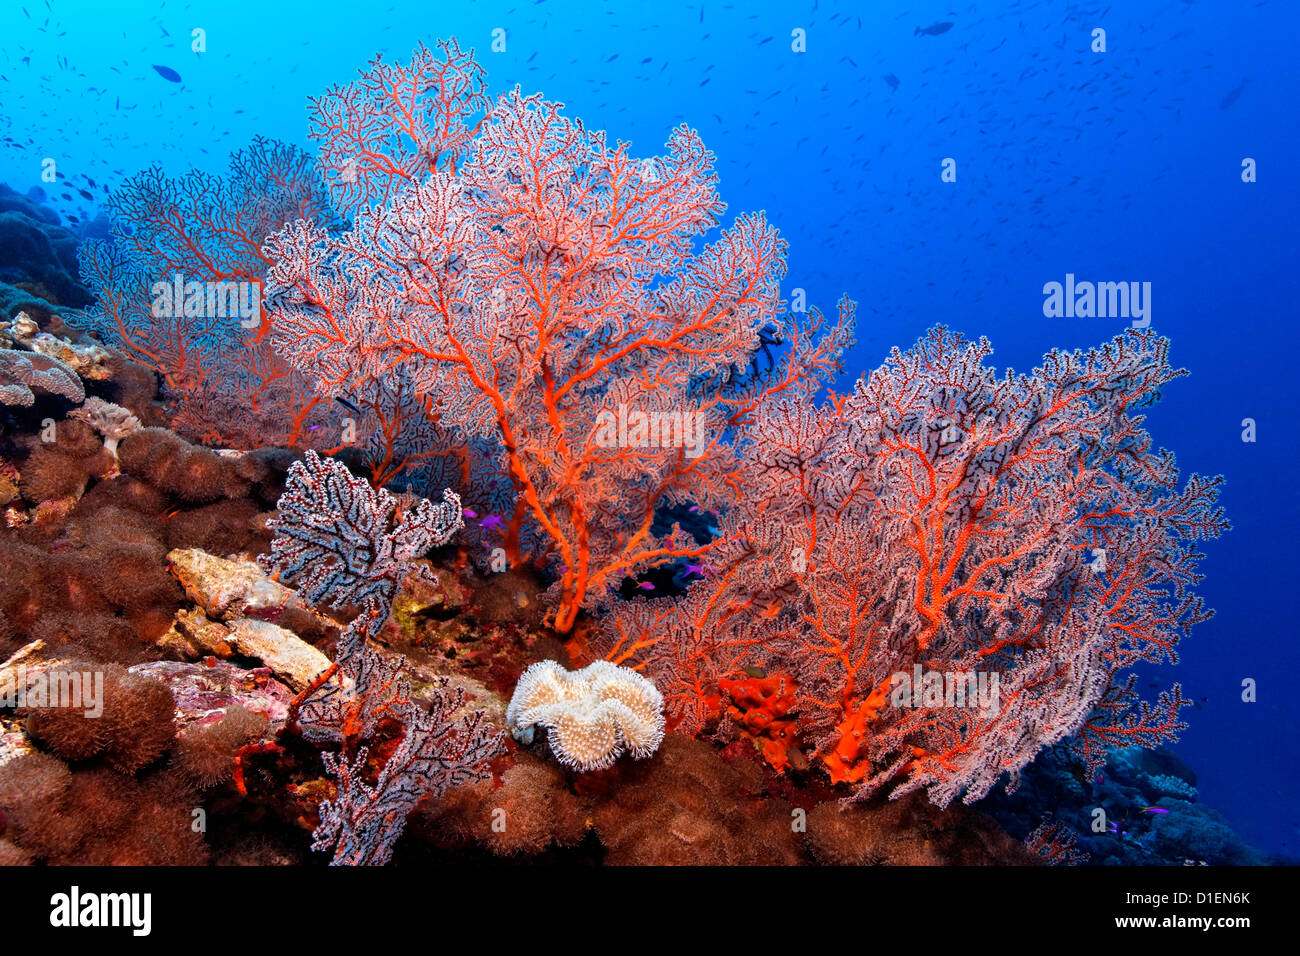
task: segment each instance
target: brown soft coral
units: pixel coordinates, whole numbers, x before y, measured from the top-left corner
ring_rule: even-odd
[[[94,459],[78,459],[64,453],[56,446],[40,445],[33,450],[21,468],[20,488],[24,499],[30,504],[38,504],[44,501],[79,496],[86,485],[93,470],[97,472]]]
[[[46,835],[43,828],[48,822],[48,809],[60,804],[72,781],[72,773],[64,763],[49,755],[36,751],[30,751],[0,764],[0,809],[7,822],[6,837],[25,849],[40,855],[50,836],[59,839],[59,835]]]
[[[109,506],[151,516],[160,515],[166,508],[168,499],[164,493],[129,475],[120,475],[95,484],[78,503],[72,515],[73,520],[94,514],[101,509]]]
[[[54,425],[49,435],[43,430],[39,439],[33,441],[30,453],[20,469],[20,487],[24,499],[31,504],[80,495],[90,478],[107,474],[111,467],[111,455],[107,453],[93,429],[82,421],[70,419]]]
[[[106,542],[96,549],[86,568],[89,577],[96,590],[114,607],[128,612],[159,604],[179,605],[181,594],[179,587],[167,572],[165,564],[165,550],[151,544],[127,542]]]
[[[52,609],[51,594],[48,577],[50,559],[46,551],[42,548],[0,535],[0,578],[5,586],[0,589],[0,609],[17,631],[23,632],[34,624],[45,611]]]
[[[108,739],[107,727],[101,716],[84,707],[46,706],[31,709],[27,717],[26,728],[28,737],[48,747],[65,760],[83,760],[94,756],[102,751]],[[82,689],[82,699],[89,706],[96,702],[92,700],[93,695],[106,689],[107,680],[106,669],[86,662],[69,662],[46,672],[46,680],[62,683],[70,679],[76,681],[79,688],[88,679],[93,687]],[[119,677],[124,672],[119,668],[113,668]]]
[[[1032,865],[1036,862],[1023,846],[1003,832],[991,818],[960,805],[938,810],[920,793],[898,800],[843,805],[838,801],[827,801],[808,813],[806,843],[817,861],[833,865]]]
[[[64,454],[77,459],[85,459],[98,456],[103,449],[103,444],[93,427],[80,419],[70,417],[54,426],[53,442],[40,441],[40,447],[52,447]]]
[[[754,763],[741,759],[729,764],[707,743],[669,734],[652,759],[619,767],[619,779],[611,781],[611,793],[597,804],[594,817],[597,833],[608,850],[606,862],[613,864],[652,865],[738,865],[793,864],[801,861],[790,806],[779,798],[761,795],[764,788],[762,773]]]
[[[111,401],[128,409],[146,426],[165,424],[166,416],[161,406],[155,401],[158,390],[158,380],[154,372],[145,366],[125,358],[121,353],[111,350],[107,364],[112,375],[105,386],[106,397]]]
[[[139,639],[127,621],[106,613],[68,611],[51,613],[44,616],[30,629],[31,640],[43,640],[48,655],[67,659],[82,656],[93,661],[113,662],[127,660],[140,654]]]
[[[256,714],[237,704],[228,708],[217,722],[188,727],[178,736],[173,753],[173,762],[177,769],[196,785],[203,788],[211,787],[225,782],[233,772],[236,754],[250,740],[262,737],[270,724],[265,716]]]
[[[239,499],[217,502],[173,515],[165,523],[168,549],[197,548],[214,555],[228,555],[244,551],[251,541],[257,539],[257,549],[269,550],[269,533],[258,531],[259,508],[252,500]]]
[[[17,631],[4,613],[0,610],[0,661],[5,660],[17,650],[23,643]]]
[[[114,608],[128,612],[154,606],[178,607],[183,594],[166,569],[166,547],[155,535],[155,530],[146,516],[127,509],[107,505],[90,514],[75,515],[64,534],[69,543],[81,545],[81,550],[67,558],[76,564],[76,577],[85,581]]]
[[[498,784],[490,779],[452,789],[425,812],[423,821],[431,830],[430,839],[444,849],[481,844],[497,855],[537,854],[551,845],[570,846],[581,841],[588,827],[586,801],[569,790],[564,772],[527,754],[521,754],[519,762],[503,774]]]
[[[11,866],[20,866],[31,865],[33,861],[32,855],[7,840],[0,839],[0,868]]]
[[[196,797],[184,784],[166,771],[156,771],[138,779],[105,767],[93,767],[73,774],[70,786],[33,818],[37,828],[25,830],[17,845],[54,865],[198,865],[208,861],[202,832],[193,826]]]
[[[200,503],[215,501],[223,497],[242,498],[250,489],[250,483],[237,474],[236,459],[223,457],[208,449],[192,445],[170,431],[160,428],[144,428],[123,439],[118,450],[118,458],[122,471],[138,478],[156,488],[185,502]]]
[[[89,717],[82,708],[53,707],[33,708],[28,718],[27,729],[30,736],[67,760],[80,760],[105,753],[112,764],[127,773],[133,773],[153,762],[169,749],[175,736],[174,697],[170,689],[160,681],[130,673],[116,664],[69,664],[58,669],[91,673],[102,679],[102,712]]]
[[[107,726],[107,756],[113,765],[129,773],[133,773],[153,762],[169,749],[176,734],[173,693],[167,685],[155,679],[128,673],[112,684],[106,680],[104,720]]]

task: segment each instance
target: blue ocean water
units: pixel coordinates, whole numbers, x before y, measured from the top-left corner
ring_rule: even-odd
[[[1176,451],[1184,472],[1223,473],[1231,534],[1208,545],[1201,592],[1218,613],[1181,645],[1182,664],[1149,676],[1163,688],[1177,678],[1197,704],[1177,751],[1198,773],[1201,798],[1262,850],[1300,856],[1299,770],[1293,755],[1300,703],[1289,687],[1298,666],[1290,540],[1298,527],[1297,458],[1288,409],[1300,336],[1296,322],[1299,193],[1287,162],[1300,153],[1294,44],[1300,7],[1284,0],[1136,2],[775,2],[624,4],[533,2],[135,2],[6,1],[0,9],[0,180],[22,192],[37,186],[63,214],[91,220],[105,188],[154,163],[173,176],[193,167],[222,173],[228,153],[260,134],[307,146],[307,99],[349,79],[376,54],[403,61],[418,42],[453,37],[477,51],[495,93],[518,84],[566,103],[570,113],[651,155],[680,122],[695,126],[715,154],[730,215],[763,208],[790,242],[790,288],[829,310],[843,291],[860,302],[857,344],[847,364],[853,378],[939,322],[993,342],[998,363],[1028,370],[1051,348],[1099,344],[1128,325],[1128,319],[1045,317],[1043,285],[1073,274],[1080,280],[1151,282],[1150,325],[1173,341],[1173,360],[1193,373],[1172,385],[1147,420],[1157,442]],[[42,162],[52,157],[77,188],[42,184]],[[1258,701],[1242,701],[1242,682],[1257,681]],[[1245,419],[1255,422],[1256,441],[1242,441]],[[1248,159],[1256,181],[1242,181]],[[1106,51],[1093,51],[1100,28]]]

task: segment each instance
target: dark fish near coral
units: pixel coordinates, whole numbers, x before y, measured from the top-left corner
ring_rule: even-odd
[[[888,74],[884,76],[885,82],[890,86],[892,90],[897,90],[899,86],[899,81],[898,77],[892,74]]]
[[[181,76],[174,70],[168,67],[159,65],[152,65],[152,68],[161,76],[170,82],[177,83],[181,83]]]
[[[937,22],[927,27],[923,28],[919,27],[915,28],[914,35],[938,36],[950,30],[954,24],[951,22]]]

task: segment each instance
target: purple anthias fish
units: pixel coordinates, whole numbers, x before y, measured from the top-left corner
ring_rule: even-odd
[[[1160,814],[1166,814],[1170,813],[1170,810],[1163,808],[1153,806],[1144,808],[1142,812]]]
[[[503,524],[502,518],[497,515],[487,515],[482,520],[480,524],[481,528],[489,530],[500,529]]]
[[[469,509],[463,509],[463,516],[470,518],[476,518],[478,517],[477,513]]]
[[[652,583],[648,582],[641,582],[637,585],[640,589],[649,591],[655,589],[655,587]]]

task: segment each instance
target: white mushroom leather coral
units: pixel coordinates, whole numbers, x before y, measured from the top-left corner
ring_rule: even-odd
[[[609,768],[624,751],[639,759],[654,754],[664,736],[663,698],[652,682],[637,672],[601,660],[572,673],[551,659],[533,664],[521,675],[507,710],[507,724],[516,741],[531,743],[535,725],[547,728],[550,747],[560,762],[581,772]]]

